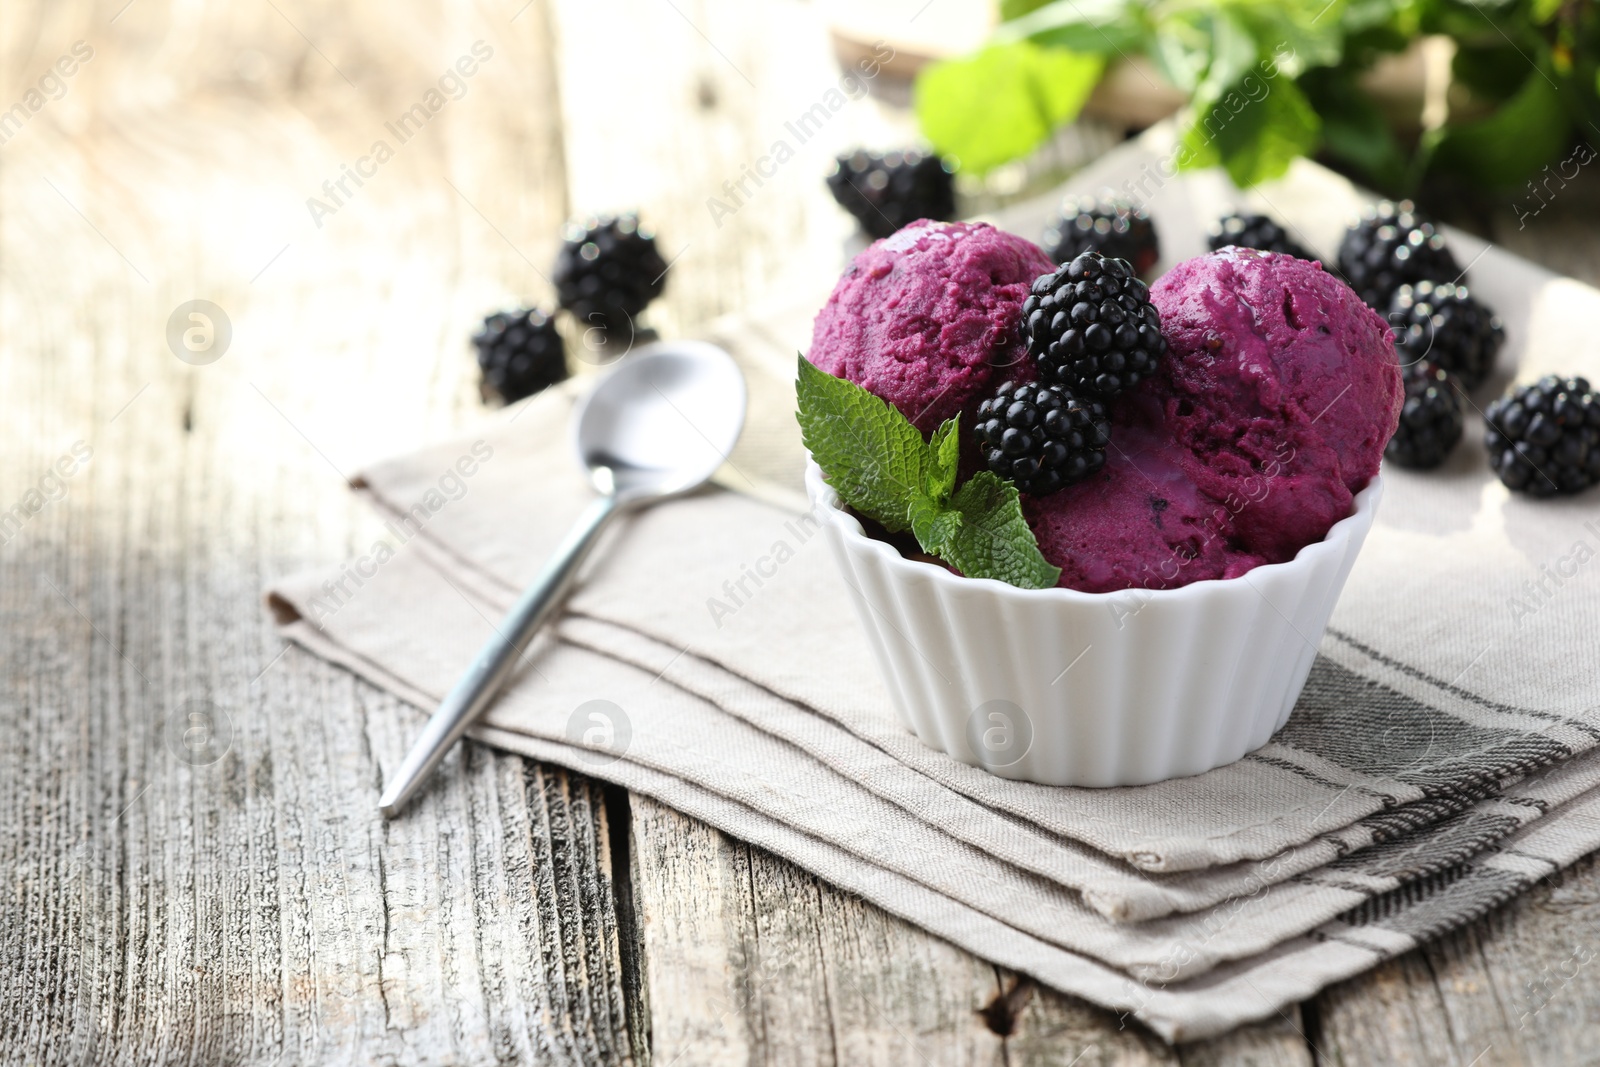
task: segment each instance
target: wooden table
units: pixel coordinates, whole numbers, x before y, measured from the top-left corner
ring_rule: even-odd
[[[482,313],[516,299],[551,300],[546,274],[566,217],[640,206],[674,261],[667,295],[648,317],[668,337],[836,269],[851,227],[821,186],[829,155],[843,146],[906,139],[907,114],[882,100],[851,101],[720,221],[708,210],[838,79],[816,9],[790,0],[354,0],[338,5],[299,0],[41,0],[0,7],[0,107],[23,106],[0,132],[0,509],[20,508],[0,531],[0,658],[0,1063],[23,1063],[928,1063],[1566,1064],[1596,1061],[1600,868],[1590,859],[1482,922],[1321,996],[1271,1023],[1177,1050],[1082,1003],[1029,985],[771,857],[660,806],[557,768],[466,745],[413,814],[392,824],[377,818],[375,795],[421,720],[418,712],[275,638],[258,598],[270,578],[355,555],[378,535],[377,521],[344,488],[348,471],[465,426],[480,410],[467,334]],[[1600,228],[1570,193],[1519,228],[1512,205],[1482,223],[1509,247],[1600,282]],[[205,366],[176,359],[166,334],[174,308],[196,298],[221,306],[233,329],[225,355]],[[427,94],[481,40],[472,74]],[[389,126],[409,111],[418,127],[402,140]],[[185,742],[209,729],[208,763]]]

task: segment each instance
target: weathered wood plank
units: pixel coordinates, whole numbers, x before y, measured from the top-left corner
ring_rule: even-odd
[[[1597,933],[1600,929],[1600,862],[1591,856],[1478,923],[1379,968],[1371,974],[1330,989],[1320,998],[1322,1046],[1340,1064],[1420,1064],[1437,1062],[1534,1065],[1593,1063],[1595,1033],[1600,1031],[1600,977],[1596,976]]]
[[[414,5],[178,5],[142,0],[110,21],[120,4],[40,4],[0,16],[0,69],[9,101],[81,37],[96,53],[0,156],[0,513],[11,507],[81,438],[94,453],[0,548],[0,872],[0,1062],[637,1063],[644,1025],[625,994],[604,794],[591,780],[469,745],[406,820],[386,825],[375,812],[377,789],[420,725],[417,711],[276,640],[258,603],[263,582],[292,569],[325,565],[370,546],[378,525],[348,498],[340,472],[459,426],[476,412],[475,372],[464,339],[475,315],[538,281],[516,245],[552,239],[567,211],[548,28],[541,3],[517,20],[461,0]],[[404,111],[478,38],[496,49],[466,89],[317,227],[305,206]],[[211,366],[187,366],[168,352],[164,328],[174,305],[197,296],[220,303],[233,322],[233,346]],[[197,758],[192,745],[207,718],[218,744]],[[191,699],[201,719],[172,718]]]
[[[990,1064],[1000,1062],[1002,1041],[985,1024],[980,1012],[999,990],[993,967],[817,880],[797,868],[645,798],[633,797],[634,887],[647,959],[654,1064],[817,1063],[848,1064],[909,1063]]]
[[[503,5],[202,5],[203,11],[141,0],[133,7],[54,2],[0,13],[0,89],[14,101],[73,40],[88,40],[97,55],[0,155],[0,511],[17,501],[81,437],[95,456],[0,552],[0,659],[7,669],[0,718],[0,1059],[48,1062],[279,1061],[643,1062],[650,1007],[658,1062],[1306,1062],[1296,1019],[1173,1051],[1081,1004],[1034,990],[777,860],[640,800],[630,840],[609,842],[606,806],[588,781],[469,746],[411,820],[383,827],[371,815],[377,784],[415,730],[416,713],[297,652],[279,654],[254,602],[266,577],[366,549],[377,526],[345,498],[337,472],[458,426],[474,410],[474,373],[461,340],[476,315],[509,298],[550,299],[544,278],[560,220],[575,211],[642,207],[679,262],[653,322],[673,336],[839,261],[851,226],[821,188],[828,155],[851,144],[905,141],[907,117],[874,101],[852,102],[718,227],[707,205],[836,81],[810,8],[726,3]],[[1479,1062],[1576,1063],[1596,1025],[1587,959],[1598,875],[1591,861],[1476,927],[1320,997],[1308,1037],[1331,1063],[1436,1062],[1439,1048]],[[497,50],[465,95],[316,228],[304,206],[478,36]],[[1579,190],[1565,192],[1524,231],[1513,214],[1495,224],[1507,247],[1594,280],[1600,237]],[[162,328],[174,304],[199,295],[221,302],[235,318],[235,350],[216,366],[188,368],[166,354]],[[172,754],[163,720],[190,697],[226,710],[233,740],[217,764],[194,766]],[[631,851],[630,877],[613,887],[611,868]]]
[[[1069,997],[1036,987],[806,874],[779,858],[749,847],[646,798],[633,798],[634,886],[649,980],[654,1063],[995,1064],[1250,1064],[1302,1067],[1313,1061],[1294,1020],[1249,1028],[1219,1040],[1174,1050],[1137,1025]]]

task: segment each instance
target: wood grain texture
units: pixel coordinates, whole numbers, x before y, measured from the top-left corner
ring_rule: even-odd
[[[543,234],[545,260],[567,207],[543,7],[514,22],[454,0],[408,5],[181,5],[142,0],[119,15],[109,4],[9,5],[0,15],[1,93],[14,100],[79,39],[95,53],[0,153],[0,512],[21,500],[79,440],[93,453],[0,547],[0,828],[0,1063],[631,1063],[645,1020],[628,1012],[603,793],[593,781],[469,745],[407,820],[386,825],[375,813],[377,790],[420,724],[419,713],[277,640],[258,602],[263,583],[291,569],[327,565],[372,543],[377,524],[349,499],[341,472],[459,426],[476,412],[475,372],[463,341],[471,321],[531,271],[514,246]],[[465,90],[317,226],[305,203],[387,133],[386,126],[480,38],[496,50]],[[231,348],[208,367],[181,363],[167,347],[165,325],[176,304],[198,296],[221,304],[234,325]]]
[[[79,440],[93,452],[0,547],[0,1062],[875,1064],[1595,1063],[1600,866],[1590,859],[1467,930],[1336,988],[1281,1020],[1175,1050],[1083,1003],[1033,986],[772,858],[649,801],[606,792],[584,777],[466,745],[409,818],[385,825],[374,814],[379,783],[404,752],[421,715],[274,638],[256,599],[271,577],[365,552],[380,527],[344,490],[345,472],[467,425],[477,409],[476,374],[463,339],[483,312],[514,300],[551,301],[547,275],[562,221],[573,213],[641,208],[675,264],[648,322],[671,337],[839,268],[852,228],[819,182],[834,151],[907,139],[909,115],[875,97],[848,103],[802,144],[785,125],[821,101],[840,76],[811,5],[723,0],[419,0],[408,5],[67,0],[0,6],[0,110],[19,100],[80,39],[95,53],[0,151],[0,514],[27,497]],[[1524,220],[1512,204],[1484,223],[1510,249],[1600,282],[1600,236],[1590,183]],[[215,300],[233,320],[233,347],[214,365],[188,366],[166,349],[167,316],[191,298]],[[403,144],[386,129],[479,39],[495,50],[464,89]],[[395,155],[318,220],[306,206],[382,138]],[[784,138],[796,154],[734,205],[726,189]],[[221,757],[197,763],[197,709]]]
[[[993,1064],[1001,1062],[1002,1044],[979,1014],[999,990],[995,968],[821,882],[792,865],[750,847],[645,798],[632,798],[636,900],[647,958],[654,1064],[835,1063]]]
[[[1173,1049],[1136,1024],[998,969],[756,848],[745,845],[646,798],[632,799],[633,879],[648,972],[654,1064],[1006,1064],[1033,1067],[1071,1064],[1253,1064],[1262,1067],[1308,1067],[1313,1061],[1296,1018],[1240,1030],[1219,1040]]]

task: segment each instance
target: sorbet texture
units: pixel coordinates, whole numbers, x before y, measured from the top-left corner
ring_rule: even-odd
[[[940,223],[923,220],[910,225],[857,254],[816,319],[809,358],[819,369],[855,382],[896,407],[926,435],[957,413],[969,412],[1025,358],[1016,329],[1031,281],[1055,267],[1038,245],[983,223]],[[970,432],[970,418],[963,420],[963,431]]]
[[[1234,247],[1178,264],[1151,289],[1172,354],[1152,384],[1175,438],[1193,455],[1187,469],[1200,489],[1220,502],[1239,497],[1250,502],[1234,516],[1238,538],[1270,562],[1287,560],[1351,512],[1352,497],[1377,473],[1385,445],[1397,426],[1403,395],[1401,374],[1387,324],[1345,284],[1311,261]]]
[[[1353,497],[1377,471],[1384,447],[1396,426],[1403,397],[1400,372],[1386,324],[1345,285],[1313,262],[1281,255],[1230,248],[1178,264],[1151,288],[1171,353],[1155,375],[1115,403],[1107,465],[1095,477],[1044,498],[1024,500],[1025,511],[1046,558],[1063,570],[1060,585],[1094,593],[1129,588],[1167,589],[1205,579],[1235,577],[1260,564],[1286,561],[1351,512]]]
[[[1375,475],[1404,398],[1400,370],[1386,323],[1317,262],[1252,250],[1227,248],[1177,265],[1150,289],[1171,353],[1154,375],[1112,403],[1106,467],[1090,478],[1046,497],[1023,496],[1024,512],[1046,559],[1063,570],[1059,585],[1088,592],[1172,588],[1200,580],[1237,577],[1258,565],[1286,561],[1351,512],[1353,496]],[[1035,244],[985,225],[922,222],[875,244],[856,257],[816,321],[810,358],[820,369],[855,382],[893,404],[926,434],[957,413],[968,436],[978,404],[1004,380],[1032,378],[1016,327],[1032,280],[1056,268]]]

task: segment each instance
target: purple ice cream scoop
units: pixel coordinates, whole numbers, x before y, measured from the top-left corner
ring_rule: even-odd
[[[1396,427],[1404,397],[1400,371],[1387,324],[1346,285],[1309,260],[1246,249],[1228,248],[1178,264],[1151,288],[1172,353],[1149,385],[1164,404],[1165,420],[1175,440],[1191,454],[1185,468],[1202,492],[1228,506],[1239,542],[1268,562],[1286,561],[1351,512],[1352,498],[1377,472],[1384,448]]]
[[[1063,569],[1058,585],[1086,592],[1106,592],[1129,588],[1168,589],[1201,580],[1234,577],[1265,561],[1238,542],[1232,515],[1221,503],[1201,490],[1190,474],[1191,453],[1175,440],[1164,422],[1161,401],[1142,388],[1123,398],[1113,410],[1112,442],[1105,467],[1090,478],[1045,497],[1023,496],[1024,513],[1047,560]]]
[[[870,246],[855,257],[815,321],[809,360],[822,370],[857,383],[892,404],[926,434],[957,413],[972,412],[990,390],[1019,371],[1025,356],[1016,328],[1031,282],[1055,267],[1038,245],[984,223],[941,223],[922,220]],[[963,419],[963,434],[971,434],[971,417]]]
[[[1025,511],[1045,557],[1063,570],[1061,585],[1093,593],[1128,588],[1168,589],[1205,579],[1235,577],[1260,564],[1286,561],[1351,512],[1352,496],[1376,473],[1403,399],[1400,372],[1386,324],[1347,286],[1314,263],[1288,256],[1231,248],[1180,263],[1151,288],[1171,352],[1156,374],[1115,403],[1107,465],[1096,477],[1047,497],[1024,500]]]
[[[1087,480],[1045,497],[1023,496],[1024,512],[1046,559],[1063,570],[1059,585],[1088,592],[1172,588],[1205,579],[1234,578],[1259,565],[1288,560],[1351,512],[1352,497],[1375,473],[1403,401],[1400,371],[1385,322],[1318,264],[1283,255],[1228,248],[1178,264],[1150,289],[1172,352],[1155,374],[1113,403],[1106,466]],[[810,360],[826,372],[852,380],[894,404],[925,433],[962,411],[962,434],[970,437],[973,410],[1002,381],[1034,378],[1015,329],[1031,281],[1055,268],[1032,243],[981,224],[916,223],[858,255],[816,320]]]

